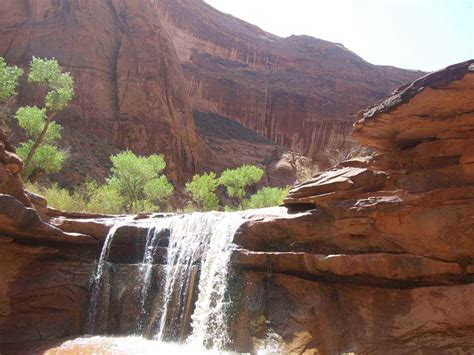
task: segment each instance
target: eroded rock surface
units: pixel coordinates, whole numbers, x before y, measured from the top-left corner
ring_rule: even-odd
[[[304,183],[294,187],[286,200],[286,208],[275,209],[259,220],[250,221],[242,227],[235,241],[242,248],[234,253],[233,262],[238,272],[235,283],[244,285],[243,312],[238,316],[243,333],[239,339],[244,347],[255,349],[266,340],[276,342],[287,352],[328,354],[344,352],[383,354],[418,353],[469,353],[474,351],[474,303],[466,297],[474,284],[474,177],[472,159],[474,134],[474,60],[435,72],[397,90],[393,95],[361,112],[354,131],[355,138],[376,150],[376,155],[344,162]]]
[[[189,0],[158,0],[156,6],[164,27],[168,32],[175,47],[186,78],[186,89],[193,103],[193,109],[203,112],[212,112],[237,121],[277,144],[312,158],[319,156],[327,149],[341,149],[347,141],[354,118],[354,113],[386,95],[397,87],[420,77],[424,73],[385,66],[376,66],[368,63],[342,45],[306,36],[294,36],[282,38],[263,31],[257,27],[214,9],[203,1]]]
[[[84,324],[84,311],[88,303],[89,279],[94,269],[100,242],[91,236],[80,233],[68,233],[52,225],[43,213],[46,209],[46,201],[39,196],[35,196],[24,191],[21,176],[22,163],[4,134],[0,131],[0,226],[0,353],[2,343],[15,342],[61,338],[80,333]]]
[[[421,76],[421,72],[371,65],[341,45],[303,36],[280,38],[264,32],[256,27],[216,11],[200,0],[176,0],[143,1],[121,0],[93,1],[71,0],[61,1],[3,0],[0,12],[0,53],[9,63],[26,67],[33,56],[55,58],[74,76],[76,95],[70,106],[57,117],[64,128],[64,145],[69,148],[70,156],[63,171],[58,178],[63,184],[75,184],[84,181],[86,170],[93,178],[106,177],[110,165],[109,156],[127,147],[140,154],[164,153],[168,164],[167,171],[173,181],[181,183],[197,172],[227,168],[231,164],[251,163],[266,167],[275,184],[294,183],[294,174],[272,168],[288,150],[313,158],[328,149],[342,149],[350,131],[355,112],[385,95],[401,84]],[[193,118],[193,112],[217,114],[237,122],[266,138],[269,144],[256,144],[228,139],[218,141],[201,138]],[[28,85],[22,85],[20,104],[40,102],[42,96]]]

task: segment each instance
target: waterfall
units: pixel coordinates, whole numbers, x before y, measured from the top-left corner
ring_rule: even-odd
[[[96,331],[100,302],[100,300],[104,286],[103,277],[107,262],[106,260],[109,254],[113,238],[117,230],[122,226],[124,222],[115,222],[110,229],[105,240],[99,259],[96,270],[92,278],[91,283],[90,301],[88,314],[86,324],[86,332],[93,335]]]
[[[225,293],[227,289],[227,280],[229,263],[233,248],[232,240],[237,229],[243,222],[241,216],[237,213],[221,214],[220,219],[214,223],[213,228],[210,234],[210,240],[202,262],[201,276],[199,280],[199,292],[192,318],[192,333],[188,341],[197,345],[213,345],[214,348],[223,349],[230,342],[227,326]]]
[[[142,264],[140,266],[140,272],[143,276],[143,277],[140,295],[140,314],[138,328],[138,333],[142,335],[145,331],[146,323],[146,310],[145,305],[151,281],[152,271],[153,271],[154,255],[160,236],[160,228],[153,227],[148,230],[144,255]]]
[[[140,275],[139,280],[133,280],[140,289],[136,301],[140,310],[137,319],[137,333],[161,341],[184,341],[196,347],[222,349],[229,345],[230,339],[227,328],[226,309],[228,300],[226,300],[228,265],[233,248],[232,240],[236,231],[243,221],[240,213],[228,213],[210,212],[181,215],[172,215],[160,218],[135,221],[132,223],[148,229],[141,263],[137,265]],[[106,239],[94,277],[89,314],[89,321],[91,333],[95,332],[98,312],[97,308],[101,295],[104,270],[115,233],[124,223],[119,223],[111,229]],[[158,267],[162,276],[159,281],[159,312],[150,312],[149,302],[155,299],[150,295],[154,278],[154,267]],[[159,265],[155,259],[158,249],[165,249],[161,243],[164,235],[167,240],[167,249],[166,260]]]

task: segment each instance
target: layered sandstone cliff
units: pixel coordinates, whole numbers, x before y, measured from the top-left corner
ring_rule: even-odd
[[[105,175],[105,167],[109,166],[108,157],[119,149],[129,148],[141,154],[162,153],[166,156],[170,173],[173,179],[178,181],[194,172],[203,159],[203,152],[208,153],[204,143],[198,138],[192,116],[192,110],[183,84],[184,80],[177,55],[168,35],[163,27],[151,1],[142,2],[121,0],[93,1],[27,1],[3,0],[0,12],[0,56],[4,56],[9,63],[26,66],[33,56],[56,58],[74,76],[76,97],[66,112],[61,113],[59,121],[65,128],[65,139],[70,149],[70,157],[66,175],[72,181],[82,179],[85,171]],[[34,91],[24,86],[19,95],[21,102],[31,104]]]
[[[146,1],[114,0],[100,1],[67,0],[61,1],[3,0],[0,12],[0,54],[11,64],[26,66],[33,56],[56,58],[75,78],[76,97],[70,107],[58,117],[65,128],[63,146],[69,150],[69,158],[59,181],[72,184],[83,181],[87,174],[95,178],[106,176],[110,165],[109,156],[127,147],[140,154],[163,153],[167,159],[170,176],[178,185],[197,171],[221,170],[235,163],[255,164],[270,170],[281,161],[295,171],[295,167],[286,157],[293,151],[313,158],[329,150],[343,147],[353,121],[353,113],[387,94],[396,87],[419,76],[420,72],[371,65],[341,45],[307,37],[279,38],[213,9],[200,0]],[[246,138],[242,140],[201,138],[193,119],[195,113],[232,119],[268,140],[266,144],[255,143]],[[20,89],[20,105],[41,100],[27,84]],[[294,176],[283,171],[276,181],[280,185],[294,181]],[[218,121],[213,130],[221,129]]]
[[[420,71],[411,71],[385,66],[376,66],[368,63],[342,45],[305,36],[277,37],[243,21],[215,10],[203,1],[189,0],[158,0],[156,4],[164,27],[169,33],[183,68],[186,80],[186,89],[196,110],[213,112],[237,121],[279,145],[313,158],[320,156],[326,150],[343,148],[355,118],[354,113],[385,96],[397,87],[422,75]]]

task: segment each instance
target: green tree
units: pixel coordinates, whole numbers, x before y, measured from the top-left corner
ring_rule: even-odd
[[[5,59],[2,57],[0,57],[0,123],[2,127],[5,131],[8,131],[8,124],[9,118],[11,114],[11,109],[12,97],[17,94],[17,89],[19,80],[23,73],[23,70],[15,66],[7,66]]]
[[[226,186],[227,194],[231,197],[237,199],[239,204],[242,209],[244,208],[243,201],[249,187],[259,182],[265,173],[262,169],[255,166],[248,165],[244,165],[240,167],[235,169],[229,169],[223,172],[219,180],[219,184]]]
[[[185,188],[187,192],[191,195],[193,202],[198,209],[205,210],[217,210],[219,207],[219,200],[216,194],[216,190],[219,184],[219,181],[216,176],[214,172],[206,173],[200,175],[194,175],[194,176],[191,182],[187,183]]]
[[[251,196],[250,200],[246,203],[246,207],[253,209],[277,206],[283,203],[283,201],[288,194],[289,188],[264,187],[255,194]]]
[[[132,152],[127,150],[111,157],[112,165],[112,177],[108,179],[107,185],[114,190],[123,198],[126,212],[137,213],[157,209],[156,204],[168,200],[171,196],[174,190],[173,186],[162,173],[165,169],[166,165],[163,155],[153,155],[146,157],[136,155]]]
[[[49,128],[43,136],[41,145],[37,146],[35,155],[30,155],[34,147],[44,129],[46,110],[35,107],[20,107],[15,115],[19,124],[26,132],[31,139],[25,142],[21,143],[16,152],[25,160],[23,171],[24,180],[29,180],[36,171],[40,170],[49,173],[54,173],[60,171],[67,155],[59,149],[54,143],[61,138],[61,126],[55,122],[51,122]],[[26,164],[26,159],[30,156],[29,164]]]
[[[30,139],[19,147],[18,153],[24,160],[23,178],[28,181],[37,170],[42,170],[48,173],[58,172],[61,168],[65,159],[65,153],[60,150],[55,144],[61,137],[61,126],[54,121],[58,113],[63,110],[72,99],[74,94],[73,84],[73,79],[69,73],[63,73],[61,67],[55,59],[42,59],[33,57],[30,66],[30,71],[28,77],[29,83],[38,84],[47,89],[44,108],[32,107],[28,106],[19,108],[15,116],[19,124],[26,132]]]
[[[16,92],[19,80],[23,73],[23,70],[15,66],[7,66],[5,59],[2,57],[0,57],[0,102],[3,102],[12,96],[16,95]]]
[[[89,212],[104,214],[119,214],[123,212],[124,204],[124,200],[118,191],[111,186],[107,184],[100,186],[98,186],[94,181],[94,185],[89,183],[87,189],[87,196],[90,197],[85,209]]]

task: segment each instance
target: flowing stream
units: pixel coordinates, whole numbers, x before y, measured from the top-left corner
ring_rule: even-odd
[[[230,342],[229,333],[227,327],[226,310],[229,301],[226,297],[228,266],[233,248],[232,240],[235,233],[244,220],[239,213],[226,213],[211,212],[169,216],[132,222],[140,227],[148,229],[141,264],[137,266],[140,274],[140,280],[133,280],[140,289],[136,301],[140,309],[138,317],[136,335],[143,336],[163,342],[183,342],[194,348],[210,348],[218,350],[225,349]],[[107,260],[117,231],[124,225],[124,221],[116,223],[111,229],[104,244],[93,280],[88,318],[88,332],[96,335],[100,320],[101,307],[108,307],[108,302],[100,301],[105,297],[110,297],[104,291],[109,280],[105,277],[108,264]],[[154,270],[157,265],[156,256],[166,250],[165,262],[159,265],[162,277],[159,281],[159,309],[157,314],[150,311],[151,293],[153,281],[157,274]]]

